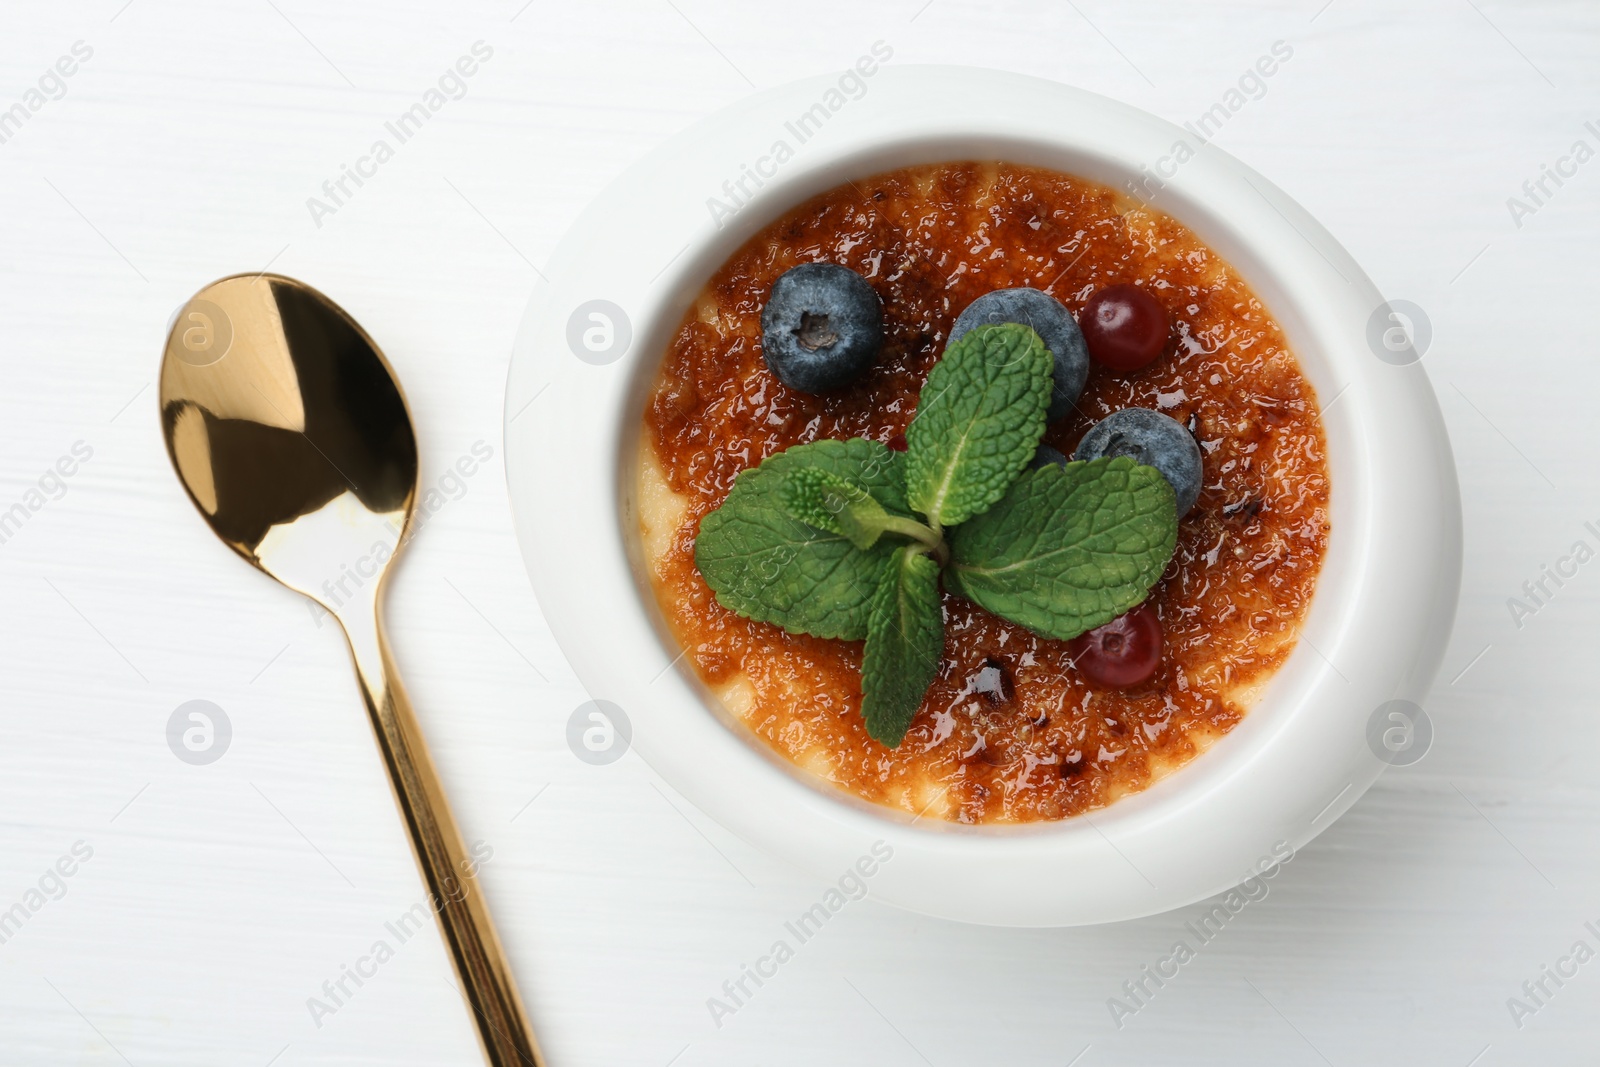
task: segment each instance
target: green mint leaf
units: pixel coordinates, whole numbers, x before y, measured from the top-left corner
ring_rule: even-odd
[[[904,514],[892,514],[875,498],[861,488],[829,470],[817,467],[800,467],[786,472],[779,490],[779,497],[789,515],[802,523],[843,536],[859,549],[871,549],[885,532],[917,540],[944,558],[944,545],[939,535],[922,523]]]
[[[1162,574],[1174,552],[1177,527],[1175,496],[1169,483],[1157,469],[1120,457],[1042,467],[1017,481],[994,508],[951,532],[952,563],[946,573],[946,585],[989,611],[1051,638],[1069,639],[1109,621],[1140,603]]]
[[[899,746],[937,672],[943,652],[942,614],[938,584],[939,566],[917,545],[901,544],[884,569],[871,606],[862,665],[863,715],[869,735],[890,749]]]
[[[695,562],[720,605],[742,616],[819,637],[858,640],[866,638],[871,601],[897,543],[881,542],[866,551],[857,548],[842,534],[794,519],[782,500],[782,486],[796,470],[819,468],[864,491],[886,510],[907,513],[901,456],[879,443],[857,438],[845,441],[826,440],[790,448],[741,473],[722,506],[702,517],[695,545]]]
[[[991,508],[1028,464],[1044,431],[1051,390],[1052,354],[1032,329],[1015,323],[975,328],[949,347],[932,369],[920,395],[917,414],[906,430],[906,474],[909,503],[935,527],[957,525]]]
[[[789,514],[797,520],[822,530],[844,535],[857,549],[870,549],[889,525],[890,514],[863,489],[829,470],[819,467],[801,467],[790,472],[780,487],[780,496]]]

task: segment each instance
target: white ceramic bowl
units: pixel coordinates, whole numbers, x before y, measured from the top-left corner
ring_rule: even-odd
[[[831,882],[878,849],[868,884],[874,897],[928,914],[979,923],[1036,926],[1100,923],[1169,910],[1227,889],[1313,837],[1353,804],[1385,766],[1367,744],[1368,719],[1389,699],[1422,700],[1444,650],[1456,603],[1461,551],[1458,488],[1445,430],[1425,372],[1403,352],[1377,357],[1368,332],[1383,299],[1361,269],[1314,219],[1261,176],[1211,145],[1174,169],[1174,145],[1195,140],[1182,129],[1122,104],[1054,83],[979,69],[881,65],[869,76],[815,78],[761,93],[680,133],[621,176],[585,211],[551,259],[522,323],[507,389],[506,442],[509,484],[524,560],[553,633],[591,696],[616,702],[631,718],[635,751],[693,803],[739,836]],[[1014,828],[961,827],[877,808],[800,774],[721,709],[680,661],[645,578],[632,496],[643,401],[669,337],[705,279],[755,231],[800,201],[846,180],[916,163],[987,157],[1049,167],[1120,187],[1143,180],[1154,205],[1183,222],[1239,270],[1282,325],[1323,405],[1331,484],[1331,530],[1323,571],[1297,647],[1247,717],[1210,750],[1151,788],[1084,817]],[[800,144],[796,118],[813,115]]]

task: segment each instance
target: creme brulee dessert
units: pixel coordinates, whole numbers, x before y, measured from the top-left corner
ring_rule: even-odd
[[[1065,174],[999,162],[960,162],[904,169],[848,183],[797,206],[752,238],[711,276],[667,348],[645,409],[637,488],[640,533],[656,597],[689,667],[762,744],[834,788],[906,812],[971,824],[1057,820],[1104,806],[1183,766],[1239,722],[1292,649],[1316,585],[1328,534],[1328,476],[1317,400],[1275,321],[1231,267],[1180,223],[1107,187]]]

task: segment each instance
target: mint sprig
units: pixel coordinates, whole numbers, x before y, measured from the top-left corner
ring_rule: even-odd
[[[702,519],[695,547],[696,564],[721,605],[745,617],[818,637],[863,640],[862,711],[869,734],[890,748],[901,743],[937,671],[944,644],[938,580],[983,608],[1048,637],[1068,639],[1115,618],[1145,599],[1175,551],[1177,520],[1174,493],[1161,473],[1122,456],[1023,473],[1044,432],[1053,357],[1033,329],[1013,323],[975,328],[946,350],[925,383],[903,456],[869,440],[820,441],[790,448],[741,473],[723,505]]]

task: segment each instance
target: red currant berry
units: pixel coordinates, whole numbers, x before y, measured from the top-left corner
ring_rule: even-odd
[[[1072,640],[1069,646],[1075,667],[1091,682],[1099,686],[1121,688],[1138,685],[1148,680],[1155,672],[1161,660],[1163,642],[1162,631],[1155,607],[1148,600],[1123,615]]]
[[[891,451],[900,452],[906,452],[908,447],[905,435],[904,433],[897,433],[890,438],[886,444]]]
[[[1143,289],[1131,284],[1118,284],[1099,290],[1087,301],[1079,320],[1090,355],[1098,363],[1115,372],[1129,373],[1145,367],[1161,356],[1167,345],[1171,331],[1171,321],[1166,309]]]

